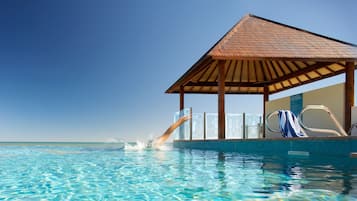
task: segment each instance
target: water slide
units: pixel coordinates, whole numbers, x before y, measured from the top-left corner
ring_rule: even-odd
[[[187,115],[189,116],[184,116],[179,119],[168,128],[161,136],[157,138],[152,141],[151,146],[155,148],[160,146],[170,137],[174,130],[184,123],[186,121],[190,119],[191,119],[191,115]],[[150,143],[147,145],[150,146]]]

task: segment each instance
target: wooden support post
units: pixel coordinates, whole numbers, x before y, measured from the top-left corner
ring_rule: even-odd
[[[179,118],[183,117],[184,115],[183,108],[184,110],[184,86],[180,86],[180,101],[179,114]],[[179,135],[180,140],[185,140],[185,128],[184,130],[185,126],[183,125],[182,124],[179,128]]]
[[[270,101],[269,100],[269,88],[268,86],[264,86],[264,90],[263,105],[263,128],[262,130],[263,134],[263,138],[267,137],[266,136],[265,122],[266,120],[266,102]]]
[[[218,69],[218,139],[225,139],[225,62],[223,61],[219,61],[217,65]]]
[[[345,82],[345,129],[347,133],[350,129],[351,125],[351,110],[354,105],[354,62],[347,62],[346,65],[346,70],[345,75],[346,73]]]
[[[180,89],[180,111],[184,109],[184,86],[181,86]]]

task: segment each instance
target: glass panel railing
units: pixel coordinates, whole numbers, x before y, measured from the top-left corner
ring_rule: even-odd
[[[218,114],[216,113],[206,113],[206,139],[218,139]]]
[[[192,113],[192,112],[191,108],[185,108],[184,110],[175,113],[174,122],[175,122],[181,117],[186,116],[192,114],[192,119],[187,121],[180,126],[175,132],[175,140],[190,140],[192,135],[192,140],[214,139],[218,139],[218,113]],[[226,135],[226,139],[234,139],[255,138],[259,138],[263,135],[261,134],[262,130],[261,128],[262,124],[262,116],[259,114],[230,114],[226,114],[226,123],[225,127]]]
[[[242,139],[243,137],[243,115],[241,114],[227,114],[226,117],[226,139]]]
[[[204,133],[204,114],[202,113],[193,113],[192,116],[192,139],[203,139]]]
[[[177,140],[189,140],[190,138],[190,121],[186,121],[180,126],[179,127],[179,128],[175,130],[175,133],[174,133],[176,137],[174,138]],[[180,111],[175,113],[174,118],[174,122],[175,122],[180,118],[184,116],[186,116],[190,114],[191,110],[191,108],[184,108],[184,109]]]
[[[245,117],[246,134],[246,138],[260,138],[261,134],[261,131],[262,119],[261,115],[253,114],[246,114]]]

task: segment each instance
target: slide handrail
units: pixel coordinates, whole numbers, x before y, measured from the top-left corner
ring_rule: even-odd
[[[334,134],[338,136],[347,136],[347,134],[334,115],[331,110],[327,107],[323,105],[308,105],[302,110],[298,116],[299,123],[303,129],[313,132],[323,133],[327,133]],[[312,128],[306,126],[303,121],[303,113],[309,110],[320,110],[324,111],[328,114],[332,121],[340,132],[330,129]]]

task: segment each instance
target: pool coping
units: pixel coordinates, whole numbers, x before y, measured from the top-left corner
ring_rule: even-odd
[[[269,154],[281,153],[286,154],[296,152],[305,152],[309,155],[319,155],[342,156],[350,157],[352,153],[357,152],[357,136],[350,136],[346,137],[319,137],[297,138],[276,138],[254,139],[238,139],[216,140],[211,139],[207,140],[175,140],[172,145],[176,148],[192,149],[211,150],[229,152],[258,153]]]

